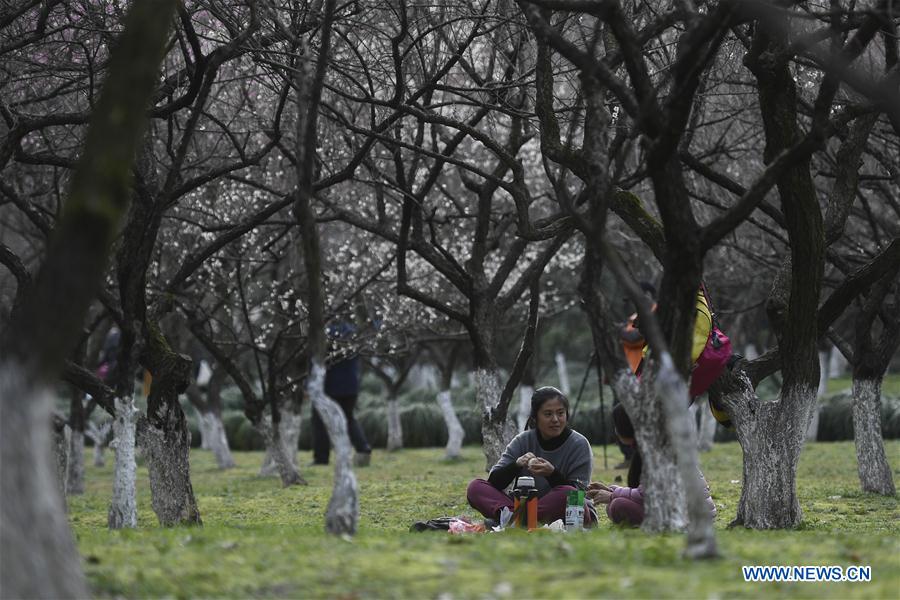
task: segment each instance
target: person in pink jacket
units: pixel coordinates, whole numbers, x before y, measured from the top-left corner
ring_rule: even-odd
[[[606,505],[606,512],[611,522],[618,524],[625,523],[636,527],[641,524],[645,516],[644,507],[643,488],[640,482],[641,465],[640,454],[636,451],[635,456],[629,469],[628,478],[629,486],[606,485],[601,482],[593,482],[588,486],[587,497],[593,501],[595,505]],[[637,447],[633,426],[622,405],[617,405],[614,409],[612,414],[615,431],[620,440],[624,444]],[[702,474],[698,472],[698,476],[702,479],[706,489],[706,501],[714,517],[717,512],[715,505],[710,495],[709,487]]]

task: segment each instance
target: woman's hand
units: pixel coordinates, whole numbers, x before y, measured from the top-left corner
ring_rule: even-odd
[[[555,468],[550,462],[543,458],[533,457],[528,461],[527,468],[535,475],[547,477],[554,472]]]
[[[523,468],[527,468],[528,464],[531,459],[535,458],[535,455],[531,452],[529,452],[519,457],[516,461],[517,466]]]
[[[603,489],[595,488],[591,489],[589,488],[586,493],[586,497],[592,501],[594,505],[605,504],[610,504],[612,497],[612,492],[607,489]]]
[[[588,491],[593,490],[600,490],[611,491],[613,490],[604,483],[597,481],[599,482],[593,482],[588,485],[587,489]]]

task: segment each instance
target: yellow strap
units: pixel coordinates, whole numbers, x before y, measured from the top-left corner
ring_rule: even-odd
[[[698,291],[696,308],[697,312],[693,336],[692,351],[692,363],[696,362],[703,351],[705,347],[712,329],[712,314],[707,300],[704,293],[700,290]]]

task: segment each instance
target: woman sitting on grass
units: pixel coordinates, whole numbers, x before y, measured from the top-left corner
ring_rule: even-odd
[[[538,493],[538,521],[548,523],[565,518],[568,491],[586,488],[592,471],[592,452],[588,439],[568,427],[569,403],[564,393],[550,386],[537,389],[531,399],[531,412],[524,431],[511,441],[497,463],[490,471],[488,479],[475,479],[467,487],[467,497],[469,504],[487,518],[490,525],[498,523],[501,510],[505,507],[512,511],[514,504],[511,495],[503,491],[519,476],[533,476]],[[597,522],[592,503],[586,501],[584,525],[589,526]]]
[[[607,515],[612,523],[639,526],[644,519],[643,488],[640,483],[642,467],[640,452],[637,448],[633,425],[622,405],[618,405],[613,409],[612,418],[615,432],[621,443],[636,448],[629,469],[627,478],[628,486],[607,485],[600,482],[591,483],[588,487],[587,496],[596,505],[605,504]],[[714,518],[717,512],[715,505],[709,494],[709,487],[702,474],[698,473],[706,488],[707,502]]]

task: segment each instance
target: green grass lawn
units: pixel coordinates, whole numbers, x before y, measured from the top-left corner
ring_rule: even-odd
[[[653,536],[604,524],[588,533],[511,532],[451,536],[443,532],[410,533],[407,528],[415,520],[446,515],[475,515],[464,500],[466,481],[482,473],[483,458],[479,447],[466,448],[461,462],[445,463],[439,448],[374,454],[371,467],[358,471],[361,501],[360,532],[351,540],[325,535],[323,516],[331,490],[331,468],[317,467],[303,470],[309,486],[281,489],[277,479],[256,477],[262,453],[236,453],[237,469],[218,471],[209,452],[195,451],[192,456],[193,482],[205,526],[161,530],[150,507],[146,468],[139,468],[139,529],[113,532],[106,530],[106,510],[111,487],[111,467],[88,470],[87,494],[69,499],[70,517],[94,595],[101,597],[140,597],[441,598],[578,598],[611,597],[724,598],[733,597],[900,598],[900,513],[897,499],[868,496],[859,492],[853,443],[809,443],[801,458],[799,491],[805,517],[802,528],[792,531],[762,532],[725,528],[734,515],[740,491],[741,453],[738,444],[726,443],[701,457],[719,512],[717,534],[723,558],[695,564],[679,558],[684,538],[679,535]],[[744,583],[741,565],[871,565],[871,583]],[[595,479],[611,481],[618,472],[603,469],[602,448],[595,448]],[[899,478],[900,441],[888,443],[889,458]],[[621,459],[614,447],[610,448],[609,465]]]

